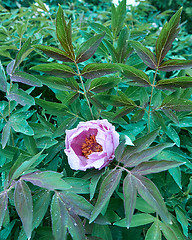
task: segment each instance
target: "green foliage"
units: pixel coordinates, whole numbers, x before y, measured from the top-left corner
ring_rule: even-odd
[[[184,240],[191,237],[192,226],[189,220],[192,215],[191,186],[192,162],[192,118],[191,114],[192,110],[192,81],[191,40],[179,19],[190,10],[179,8],[165,24],[164,19],[166,12],[159,14],[156,8],[146,1],[142,2],[136,7],[127,8],[124,0],[116,7],[108,3],[98,7],[85,3],[71,3],[67,6],[46,5],[40,0],[35,0],[36,4],[31,4],[27,9],[22,3],[19,8],[10,1],[3,1],[0,7],[0,43],[0,89],[1,93],[0,110],[0,159],[1,167],[0,218],[0,239],[16,239],[20,240],[35,239],[83,239],[144,239],[148,240],[173,239]],[[85,172],[72,171],[67,162],[67,158],[63,151],[65,147],[65,130],[76,127],[79,122],[101,118],[106,118],[114,125],[122,139],[115,153],[115,160],[102,170],[90,169]],[[128,145],[127,136],[133,141],[133,145]],[[169,5],[161,0],[161,7]],[[12,10],[7,10],[5,6]]]

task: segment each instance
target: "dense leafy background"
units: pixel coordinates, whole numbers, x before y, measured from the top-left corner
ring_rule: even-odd
[[[47,1],[48,6],[39,0],[35,2],[31,1],[2,1],[0,7],[0,94],[0,125],[1,137],[0,160],[1,170],[0,217],[0,239],[98,239],[148,239],[191,239],[192,193],[192,142],[191,138],[192,130],[192,89],[192,42],[190,18],[190,6],[186,0],[183,9],[179,9],[182,1],[143,1],[136,7],[131,6],[127,8],[124,0],[116,7],[107,1],[101,3],[92,1],[79,2],[69,1],[58,7],[58,1]],[[76,127],[79,122],[93,119],[106,118],[114,125],[121,136],[121,143],[116,152],[116,159],[104,170],[74,171],[70,169],[64,151],[65,130]],[[126,145],[126,135],[132,139],[134,146]],[[172,10],[167,12],[168,7]],[[72,35],[70,30],[72,25]]]

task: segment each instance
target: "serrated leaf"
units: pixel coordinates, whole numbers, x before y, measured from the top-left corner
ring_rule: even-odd
[[[73,62],[73,61],[67,53],[57,48],[49,46],[37,45],[32,46],[44,52],[47,56],[52,58],[58,60],[65,62]]]
[[[76,75],[77,75],[72,68],[66,65],[57,63],[48,63],[44,64],[40,64],[36,66],[31,67],[30,70],[41,71],[49,74],[54,75],[61,77],[67,78],[72,77]]]
[[[166,98],[163,101],[161,106],[159,107],[162,109],[168,109],[166,108],[171,109],[177,111],[192,111],[192,101],[186,99]]]
[[[117,72],[121,70],[119,66],[117,64],[103,63],[93,63],[86,65],[83,69],[81,73],[81,74],[84,78],[91,79],[103,76],[104,75],[105,75]]]
[[[126,0],[122,0],[119,4],[117,8],[116,9],[114,3],[112,6],[111,24],[111,26],[114,38],[116,38],[116,37],[121,29],[122,29],[125,19],[126,15]]]
[[[139,175],[134,175],[135,177],[136,185],[140,196],[150,205],[155,209],[162,219],[164,221],[167,223],[171,223],[171,219],[168,211],[161,195],[159,191],[153,182],[147,178],[144,177]]]
[[[101,211],[105,205],[112,195],[116,188],[120,180],[122,172],[122,170],[115,170],[113,171],[112,171],[106,176],[101,185],[98,198],[95,206],[93,212],[92,210],[91,216],[89,221],[92,222],[94,221]]]
[[[117,77],[102,77],[100,78],[96,78],[91,81],[90,86],[87,90],[92,91],[97,93],[105,91],[110,89],[116,86],[120,81],[121,80]]]
[[[154,86],[161,89],[165,89],[170,90],[174,89],[175,87],[180,88],[188,88],[192,87],[192,77],[177,77],[175,78],[162,80],[158,81],[156,85]]]
[[[180,8],[172,17],[169,22],[164,25],[156,42],[156,53],[158,65],[159,67],[159,65],[164,58],[168,51],[169,51],[174,40],[178,34],[180,30],[179,24],[180,22],[180,17],[182,10],[182,8]]]
[[[28,85],[32,86],[41,87],[42,85],[41,81],[32,75],[29,74],[24,72],[16,72],[14,73],[10,76],[10,77],[13,82],[21,82]]]
[[[69,21],[68,25],[65,20],[64,14],[61,6],[59,4],[58,12],[57,10],[56,23],[56,31],[57,37],[62,46],[66,52],[70,57],[73,61],[75,58],[75,56],[72,43],[72,38],[71,22]]]
[[[0,62],[0,90],[6,92],[7,90],[7,83],[4,69],[1,63],[1,60]]]
[[[147,75],[142,71],[134,67],[123,64],[117,64],[122,68],[122,72],[125,77],[133,81],[134,82],[141,83],[143,87],[144,86],[151,86],[151,84]]]
[[[163,149],[171,147],[175,145],[176,144],[168,143],[162,143],[150,148],[149,148],[133,154],[124,161],[125,166],[132,167],[136,166],[137,165],[142,162],[145,162],[151,159],[155,156],[159,154]]]
[[[67,210],[65,206],[61,201],[57,195],[55,194],[52,199],[51,208],[51,213],[52,227],[53,235],[55,239],[56,240],[61,240],[61,239],[65,240],[66,238],[67,232],[68,214]]]
[[[21,180],[17,182],[14,193],[14,199],[15,207],[20,218],[22,222],[23,226],[28,239],[29,238],[30,240],[32,229],[33,209],[33,208],[31,192],[27,184]]]
[[[124,202],[125,216],[127,228],[129,228],[131,223],[131,220],[133,216],[134,210],[136,205],[137,191],[134,179],[131,174],[128,174],[124,180],[123,185]]]
[[[42,108],[46,110],[49,114],[58,115],[64,115],[62,116],[66,115],[66,111],[68,111],[68,107],[63,104],[52,102],[47,101],[40,99],[36,98],[35,100],[36,104],[40,105]]]
[[[161,240],[162,238],[160,228],[158,222],[159,221],[155,221],[148,230],[145,237],[145,240]]]
[[[138,55],[143,61],[146,65],[153,69],[156,69],[157,65],[157,63],[156,59],[154,55],[149,49],[144,46],[139,42],[135,41],[129,41],[129,42],[133,48],[134,48]]]
[[[8,201],[8,197],[7,192],[1,192],[0,195],[0,229],[1,229],[5,215],[7,209]]]
[[[176,167],[181,165],[185,163],[184,162],[180,162],[170,161],[164,160],[156,161],[152,160],[154,161],[144,162],[138,165],[130,172],[135,173],[142,175],[145,175],[153,173],[157,173],[159,172],[168,170],[168,169]]]
[[[172,71],[185,69],[187,68],[191,68],[192,66],[192,60],[175,59],[174,59],[170,60],[164,62],[160,65],[158,69],[162,71],[168,72]]]
[[[42,172],[39,171],[27,174],[26,174],[21,177],[23,180],[31,182],[31,183],[40,187],[45,188],[52,191],[56,189],[61,190],[67,190],[71,188],[71,186],[64,181],[61,177],[62,177],[62,174],[56,172],[50,171],[46,171]]]
[[[105,32],[102,33],[92,37],[83,43],[78,50],[76,55],[76,63],[84,62],[85,61],[92,57],[93,55],[96,51],[98,47],[105,35]]]
[[[14,72],[14,71],[19,65],[30,53],[33,49],[30,49],[31,43],[31,38],[29,38],[23,45],[19,51],[16,57],[14,65],[12,70],[11,73]]]

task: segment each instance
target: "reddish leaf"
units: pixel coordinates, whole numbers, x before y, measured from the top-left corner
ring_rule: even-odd
[[[188,60],[176,59],[171,59],[173,60],[169,60],[164,62],[160,65],[158,69],[162,71],[168,72],[171,71],[180,70],[188,68],[191,68],[192,66],[192,60]]]
[[[179,24],[180,22],[180,17],[182,10],[182,8],[180,8],[172,17],[169,22],[164,25],[156,42],[156,53],[158,65],[159,66],[161,62],[164,58],[168,51],[170,50],[172,43],[178,34],[180,30]]]
[[[138,55],[143,61],[146,65],[153,69],[156,69],[157,65],[155,56],[154,55],[149,49],[144,46],[139,42],[133,41],[129,41],[133,48],[134,48]]]
[[[131,223],[131,221],[134,211],[136,203],[137,192],[136,185],[134,179],[131,174],[128,174],[124,180],[123,185],[124,203],[125,215],[127,228],[129,228]]]
[[[20,180],[21,181],[18,181],[15,188],[14,197],[15,207],[19,216],[21,219],[23,226],[28,239],[29,238],[30,240],[32,229],[33,209],[33,208],[31,192],[27,184],[24,182]]]
[[[1,192],[0,195],[0,229],[1,229],[4,218],[7,208],[8,203],[8,199],[7,192]]]
[[[38,45],[34,45],[34,47],[42,51],[48,56],[54,59],[59,60],[65,62],[73,62],[73,61],[67,53],[57,48],[49,46]]]
[[[96,34],[98,35],[92,37],[83,43],[80,47],[77,53],[76,62],[78,63],[83,62],[87,60],[93,56],[93,55],[96,51],[98,47],[105,35],[105,32],[104,32],[100,34]]]
[[[90,222],[93,222],[97,217],[100,213],[105,205],[112,195],[116,188],[119,183],[121,177],[122,171],[123,170],[112,170],[114,171],[110,171],[110,173],[106,176],[101,185],[99,195],[95,206],[90,218]]]

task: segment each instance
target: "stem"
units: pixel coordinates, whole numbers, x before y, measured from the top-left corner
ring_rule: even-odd
[[[90,111],[92,118],[94,119],[93,113],[91,107],[90,103],[87,96],[86,90],[84,86],[83,80],[80,73],[79,68],[76,62],[74,60],[75,65],[77,69],[78,75],[80,79],[82,86],[84,94],[85,97]]]
[[[148,113],[148,132],[150,132],[150,120],[151,106],[152,99],[154,87],[155,82],[158,68],[157,67],[155,72],[153,81],[152,86],[150,99]]]

